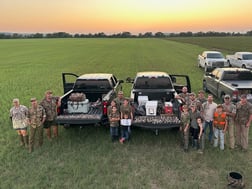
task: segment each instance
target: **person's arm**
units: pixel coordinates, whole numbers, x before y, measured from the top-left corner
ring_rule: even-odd
[[[246,126],[247,128],[250,127],[252,119],[252,114],[250,114],[248,122],[247,121]]]
[[[199,125],[200,129],[200,130],[198,138],[200,141],[203,131],[203,125],[201,124]]]

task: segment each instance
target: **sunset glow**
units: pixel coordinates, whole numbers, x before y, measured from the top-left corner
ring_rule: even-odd
[[[62,31],[72,33],[93,33],[102,32],[110,34],[126,31],[137,34],[147,32],[177,32],[190,31],[194,32],[203,31],[245,32],[252,29],[252,21],[251,23],[252,13],[251,9],[252,5],[252,0],[221,0],[223,1],[215,0],[147,0],[54,0],[1,0],[0,7],[0,32],[25,32],[29,33],[40,32],[55,32]]]

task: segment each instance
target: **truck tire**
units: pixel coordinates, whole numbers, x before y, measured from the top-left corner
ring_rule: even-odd
[[[230,62],[230,60],[227,61],[229,67],[233,67],[232,66]]]
[[[246,68],[246,64],[245,66],[243,63],[242,68]]]
[[[206,81],[203,81],[203,89],[205,92],[209,92],[209,90],[208,90],[206,85]]]

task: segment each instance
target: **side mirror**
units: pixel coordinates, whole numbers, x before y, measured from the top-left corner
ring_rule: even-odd
[[[176,77],[173,76],[171,77],[172,83],[176,83]]]

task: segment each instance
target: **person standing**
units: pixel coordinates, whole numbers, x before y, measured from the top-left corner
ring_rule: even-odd
[[[200,116],[196,118],[196,119],[198,126],[199,131],[198,136],[199,146],[198,153],[203,154],[204,148],[205,139],[204,138],[204,134],[203,121],[201,117]]]
[[[20,102],[18,98],[14,98],[16,99],[13,99],[13,106],[10,110],[10,117],[12,122],[13,128],[14,129],[16,130],[19,136],[20,140],[20,145],[28,148],[28,141],[27,126],[28,122],[27,124],[28,109],[26,106],[22,105],[20,105]]]
[[[200,113],[197,109],[196,104],[192,104],[190,107],[190,112],[189,110],[190,118],[190,127],[192,139],[192,147],[196,149],[198,149],[198,141],[199,143],[198,139],[199,129],[197,122],[197,118],[200,117]]]
[[[220,103],[219,105],[217,105],[216,111],[214,113],[213,125],[214,129],[214,147],[217,147],[218,145],[218,141],[220,141],[220,150],[224,150],[224,146],[225,134],[227,127],[227,119],[226,112],[223,111],[223,107]]]
[[[224,103],[222,104],[224,112],[226,112],[227,118],[227,130],[229,137],[229,147],[230,149],[234,149],[235,143],[234,126],[234,120],[236,113],[236,107],[232,102],[231,104],[231,100],[230,95],[225,95],[224,98]]]
[[[38,145],[41,146],[42,146],[43,142],[43,125],[45,121],[46,117],[46,115],[45,111],[43,107],[37,103],[37,99],[35,98],[31,98],[31,106],[29,109],[28,115],[30,128],[29,147],[29,152],[31,153],[33,150],[34,145],[35,141],[35,137],[37,134],[38,141]]]
[[[123,103],[125,98],[124,95],[123,91],[118,91],[117,97],[113,100],[115,101],[117,108],[117,110],[120,111],[120,108]]]
[[[197,104],[197,108],[201,113],[202,109],[202,104],[208,100],[205,98],[205,96],[204,91],[200,90],[199,92],[198,90],[198,95],[196,99]]]
[[[188,89],[185,85],[182,89],[182,93],[180,93],[174,97],[177,99],[179,99],[183,102],[182,103],[187,105],[188,107],[190,104],[190,99],[188,91]]]
[[[247,96],[244,94],[242,94],[241,97],[240,102],[237,103],[236,108],[236,115],[235,119],[236,131],[236,144],[242,148],[242,151],[247,151],[248,147],[248,142],[249,128],[251,124],[252,118],[252,104],[247,101]]]
[[[119,129],[118,131],[119,125],[120,115],[118,111],[117,112],[117,108],[118,107],[114,106],[113,105],[111,113],[109,114],[110,130],[110,134],[112,142],[114,142],[118,139],[119,133]]]
[[[189,110],[187,105],[183,105],[182,108],[181,119],[182,125],[180,127],[181,136],[181,140],[183,147],[184,151],[187,152],[188,152],[189,140],[189,135],[190,131],[189,133],[190,127],[190,117]]]
[[[216,109],[217,105],[214,101],[213,103],[213,96],[210,94],[209,93],[207,100],[207,101],[202,104],[202,114],[204,121],[204,133],[206,136],[207,129],[209,126],[209,134],[208,139],[211,144],[213,142],[212,138],[213,140],[213,116]]]
[[[40,103],[41,106],[45,109],[46,115],[46,119],[44,125],[45,130],[46,128],[47,137],[49,140],[50,142],[51,140],[51,126],[53,130],[53,133],[54,137],[58,137],[58,125],[57,125],[55,120],[57,115],[57,107],[61,106],[60,105],[60,97],[52,96],[52,92],[53,91],[49,90],[45,92],[45,96]]]

